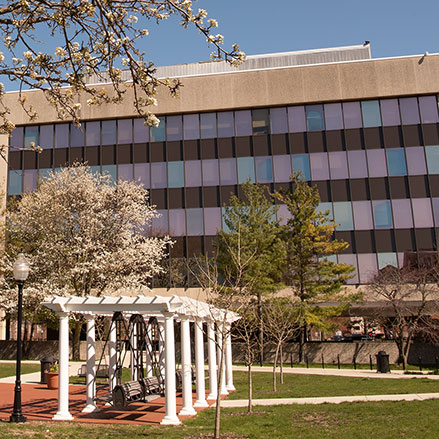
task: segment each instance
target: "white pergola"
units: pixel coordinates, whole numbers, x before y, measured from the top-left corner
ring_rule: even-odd
[[[95,316],[112,316],[116,312],[121,312],[127,318],[134,314],[140,314],[146,319],[156,317],[159,323],[160,330],[164,332],[164,346],[160,346],[162,356],[164,360],[165,384],[165,414],[161,424],[180,424],[176,410],[176,373],[174,321],[180,322],[181,332],[181,357],[183,406],[179,415],[196,415],[195,407],[207,407],[204,371],[204,341],[206,336],[208,345],[209,392],[207,399],[217,399],[217,358],[220,358],[216,346],[221,344],[222,332],[219,330],[222,324],[228,327],[240,317],[236,314],[227,310],[216,308],[204,302],[181,296],[162,297],[157,296],[117,297],[51,297],[42,304],[59,315],[59,377],[58,410],[52,419],[57,420],[73,420],[69,410],[69,313],[78,313],[84,315],[87,320],[87,367],[86,384],[87,400],[83,412],[97,411],[95,378],[96,374],[95,353]],[[219,391],[221,395],[234,390],[232,368],[232,353],[230,331],[227,330],[225,356],[223,371],[222,387]],[[109,389],[111,394],[116,382],[116,336],[115,325],[111,326],[115,329],[110,332],[108,347],[109,365]],[[194,323],[195,343],[196,400],[192,404],[192,384],[190,324]],[[205,335],[203,329],[203,322],[208,327]]]

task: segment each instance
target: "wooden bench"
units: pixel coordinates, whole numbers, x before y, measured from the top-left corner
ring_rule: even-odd
[[[120,409],[125,408],[128,404],[132,402],[144,400],[145,396],[145,386],[139,381],[129,381],[117,386],[113,389],[112,396],[113,405],[116,409]]]
[[[144,387],[144,392],[145,396],[149,395],[160,394],[163,392],[162,386],[158,378],[159,377],[153,376],[149,377],[146,377],[139,380],[140,384]]]
[[[102,365],[96,366],[96,378],[104,378],[108,379],[109,377],[109,366],[105,364],[100,364]],[[77,376],[80,377],[86,378],[87,372],[87,366],[88,365],[84,364],[78,369]]]

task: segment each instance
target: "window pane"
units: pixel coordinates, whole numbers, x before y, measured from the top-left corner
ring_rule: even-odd
[[[209,160],[202,160],[202,166],[203,186],[219,186],[219,165],[217,159],[213,159]]]
[[[44,149],[51,149],[53,148],[54,138],[54,126],[52,125],[43,125],[41,126],[40,127],[40,143],[39,141],[40,146]]]
[[[112,145],[116,143],[116,121],[114,120],[105,120],[107,121],[102,121],[102,145]]]
[[[8,177],[8,195],[12,196],[13,195],[18,195],[22,193],[22,171],[20,170],[9,170]]]
[[[169,232],[170,236],[184,236],[186,232],[186,226],[185,209],[169,209]]]
[[[378,100],[373,100],[371,101],[362,101],[361,106],[363,121],[363,127],[376,127],[381,126],[381,120],[380,109]]]
[[[38,126],[29,126],[25,128],[25,147],[30,149],[31,145],[29,144],[33,143],[34,148],[35,147],[39,145],[38,128]]]
[[[282,225],[286,225],[288,220],[288,219],[292,218],[292,216],[288,209],[286,205],[280,205],[278,210],[277,213],[277,218],[280,224]]]
[[[134,143],[145,143],[149,141],[149,127],[145,125],[144,120],[143,118],[137,118],[139,119],[134,119],[134,133],[133,137]]]
[[[197,114],[192,114],[190,115],[185,115],[183,116],[184,128],[184,139],[187,140],[191,140],[198,139],[200,138],[199,115]]]
[[[220,177],[221,185],[232,185],[237,184],[236,159],[233,158],[229,159],[219,159],[220,171]]]
[[[55,126],[55,147],[58,148],[63,148],[68,147],[69,134],[68,129],[69,131],[69,125],[67,124],[58,124],[56,125]]]
[[[352,201],[353,210],[355,227],[355,230],[371,230],[374,228],[373,221],[371,206],[371,201]]]
[[[241,111],[235,111],[235,130],[236,136],[250,136],[252,133],[252,125],[251,114],[250,110],[243,110]]]
[[[335,223],[338,224],[336,230],[353,230],[353,222],[351,202],[333,202],[334,217]]]
[[[168,234],[169,232],[168,219],[168,210],[157,210],[157,212],[158,216],[152,219],[152,234],[155,236],[163,236]]]
[[[255,157],[256,173],[256,179],[258,183],[269,183],[273,182],[273,174],[272,161],[271,157]]]
[[[218,133],[218,137],[222,138],[227,137],[232,137],[235,135],[234,132],[234,125],[233,112],[229,111],[231,112],[221,112],[217,113]]]
[[[292,173],[290,155],[279,155],[277,156],[273,156],[274,176],[274,182],[288,182],[291,174]]]
[[[118,166],[118,178],[119,180],[128,181],[132,181],[133,179],[133,165],[131,164],[121,164],[119,165]]]
[[[398,199],[392,200],[391,204],[392,203],[394,226],[395,229],[404,229],[413,228],[412,210],[411,206],[410,199]]]
[[[343,106],[343,111],[344,123],[345,129],[358,128],[362,128],[362,118],[361,113],[360,102],[345,102],[341,105]]]
[[[380,200],[378,201],[372,201],[373,212],[374,216],[375,228],[379,229],[383,229],[392,228],[392,217],[390,205],[390,200]]]
[[[309,155],[310,157],[310,163],[312,180],[329,180],[329,173],[328,158],[327,153],[313,153]]]
[[[387,176],[386,158],[384,149],[374,149],[366,151],[368,164],[369,173],[369,177],[380,177]]]
[[[156,127],[154,126],[150,127],[150,141],[152,142],[157,141],[161,141],[162,142],[166,140],[166,124],[165,117],[159,117],[160,122],[158,126]]]
[[[419,97],[419,103],[421,118],[422,123],[435,123],[439,122],[438,111],[438,105],[435,96],[426,96],[422,97]]]
[[[118,120],[118,144],[131,144],[133,140],[132,131],[132,119],[120,119],[122,120]]]
[[[379,253],[377,254],[378,264],[378,269],[380,270],[388,266],[398,267],[397,254],[395,253]]]
[[[358,254],[359,275],[360,279],[360,283],[366,283],[371,282],[377,273],[377,264],[376,255],[371,253],[366,253],[364,254]]]
[[[426,168],[425,155],[425,151],[423,147],[411,147],[405,149],[407,164],[408,175],[425,175],[427,172]]]
[[[216,113],[202,113],[201,115],[200,113],[200,118],[201,138],[203,139],[212,138],[216,138],[217,136],[217,128]]]
[[[187,222],[187,236],[201,236],[204,234],[203,213],[203,209],[199,208],[186,208]]]
[[[404,152],[404,149],[400,148],[394,148],[396,149],[390,148],[392,149],[386,149],[387,161],[389,175],[392,176],[407,175],[407,171]]]
[[[245,158],[239,157],[241,158],[237,158],[238,172],[238,183],[241,184],[249,180],[254,183],[255,182],[255,178],[254,157],[243,157]]]
[[[166,120],[166,124],[167,140],[170,141],[175,141],[182,140],[183,138],[183,132],[182,117],[180,116],[168,116]]]
[[[252,121],[252,131],[253,135],[263,134],[268,136],[269,132],[269,109],[256,109],[251,111]]]
[[[18,127],[13,130],[11,135],[10,142],[10,146],[21,147],[23,147],[24,143],[24,128],[22,127]]]
[[[150,187],[150,164],[148,163],[140,163],[134,165],[134,179],[137,183],[141,184],[144,188],[149,189]]]
[[[382,122],[383,126],[397,126],[401,124],[400,117],[399,107],[397,99],[385,99],[380,101],[381,107]]]
[[[306,111],[306,115],[308,131],[321,131],[325,129],[324,120],[323,105],[308,105],[305,107]]]
[[[151,163],[151,188],[155,189],[158,188],[164,188],[167,186],[167,182],[166,163],[161,162],[159,163]]]
[[[324,214],[328,213],[327,220],[329,220],[324,222],[327,224],[331,223],[329,222],[334,219],[334,212],[332,202],[320,202],[320,203],[316,208],[316,212]]]
[[[39,183],[48,178],[52,175],[52,168],[40,168],[38,171],[38,175]]]
[[[399,98],[400,106],[401,118],[402,124],[406,125],[413,124],[419,124],[419,118],[418,102],[416,97],[409,98]]]
[[[347,281],[347,284],[358,284],[359,282],[358,269],[357,258],[355,254],[340,254],[339,253],[338,258],[339,263],[342,263],[354,266],[355,267],[355,271],[351,273],[353,277]]]
[[[311,178],[310,165],[309,156],[306,154],[294,154],[290,157],[292,157],[292,168],[294,172],[301,172],[304,179],[304,180],[309,181]]]
[[[331,104],[324,104],[324,110],[326,130],[336,130],[343,129],[343,119],[342,108],[341,103],[333,103]]]
[[[205,235],[210,236],[216,235],[217,231],[221,230],[221,208],[217,207],[211,208],[204,208],[204,215]]]
[[[433,222],[433,218],[431,206],[431,202],[429,198],[413,198],[412,200],[414,223],[415,228],[426,228],[434,226]]]
[[[330,171],[331,179],[348,179],[348,172],[347,159],[346,152],[341,151],[339,152],[329,152],[328,154]]]
[[[287,112],[286,107],[282,107],[278,108],[270,108],[270,114],[271,134],[279,134],[288,132],[288,123]]]
[[[173,188],[184,187],[184,161],[175,161],[173,162],[168,162],[168,187]]]
[[[95,146],[100,145],[100,122],[87,122],[86,125],[86,145],[89,146]]]
[[[197,160],[187,161],[186,160],[185,165],[186,187],[198,187],[202,186],[201,177],[201,161]]]
[[[36,168],[31,170],[24,170],[23,175],[23,191],[24,193],[33,192],[37,187],[37,172]]]
[[[432,146],[426,146],[425,148],[426,154],[427,166],[429,174],[439,174],[439,146],[435,145],[430,145]]]
[[[84,126],[78,127],[73,124],[70,124],[70,146],[73,147],[80,147],[84,146],[84,134],[85,136],[84,130]]]
[[[353,151],[347,151],[350,178],[366,178],[368,175],[366,157],[365,151],[361,150],[357,150]]]
[[[112,178],[110,178],[110,183],[112,184],[116,182],[117,180],[117,169],[116,165],[103,165],[102,168],[102,175],[108,175]]]
[[[438,227],[439,227],[439,198],[432,198],[432,203],[433,211],[435,226]]]
[[[306,132],[306,127],[305,106],[295,106],[293,107],[288,107],[288,114],[289,132],[295,133],[296,132]]]

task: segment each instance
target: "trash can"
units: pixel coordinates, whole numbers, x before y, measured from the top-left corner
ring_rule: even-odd
[[[377,372],[382,373],[390,373],[389,356],[385,351],[379,351],[376,355],[377,368]]]
[[[49,370],[54,363],[54,359],[53,356],[47,356],[40,360],[41,368],[40,384],[47,384],[46,376],[45,372],[49,371]]]

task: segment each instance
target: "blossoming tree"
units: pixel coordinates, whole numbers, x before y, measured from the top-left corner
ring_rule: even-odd
[[[203,9],[194,9],[192,0],[136,0],[132,1],[96,0],[13,0],[0,5],[0,37],[6,50],[0,53],[0,74],[17,83],[20,90],[19,101],[31,119],[37,118],[36,109],[26,103],[26,96],[21,94],[22,88],[41,89],[48,100],[56,109],[60,118],[70,118],[79,124],[81,103],[92,106],[104,103],[119,103],[125,98],[132,100],[135,109],[149,125],[157,125],[159,121],[149,109],[156,101],[157,90],[161,86],[168,88],[172,95],[177,95],[180,85],[180,80],[158,79],[152,60],[147,60],[141,48],[149,33],[145,26],[149,19],[160,23],[172,16],[176,16],[184,28],[195,27],[213,49],[212,59],[223,58],[233,64],[239,63],[246,57],[236,44],[229,50],[222,48],[224,37],[214,32],[219,23],[213,18],[207,19],[207,12]],[[4,86],[0,84],[0,133],[10,133],[15,126],[8,117],[9,110],[4,98]],[[111,86],[96,85],[96,77],[90,81],[93,74]],[[59,45],[53,51],[49,50],[50,45]],[[47,37],[48,42],[41,42],[42,35]]]
[[[160,262],[167,252],[167,247],[171,242],[168,237],[162,238],[147,236],[152,218],[157,215],[153,206],[148,205],[148,192],[133,182],[112,182],[109,175],[94,174],[86,165],[77,165],[55,172],[42,182],[36,192],[24,194],[7,213],[7,238],[6,267],[10,266],[18,251],[23,250],[31,264],[31,273],[25,289],[25,303],[37,310],[40,302],[45,296],[54,295],[64,296],[68,295],[87,296],[117,295],[128,291],[141,292],[147,285],[150,278],[161,271]],[[6,270],[2,307],[10,310],[16,306],[16,288],[11,278],[10,270]],[[78,346],[81,325],[78,321],[75,326],[74,347]]]

